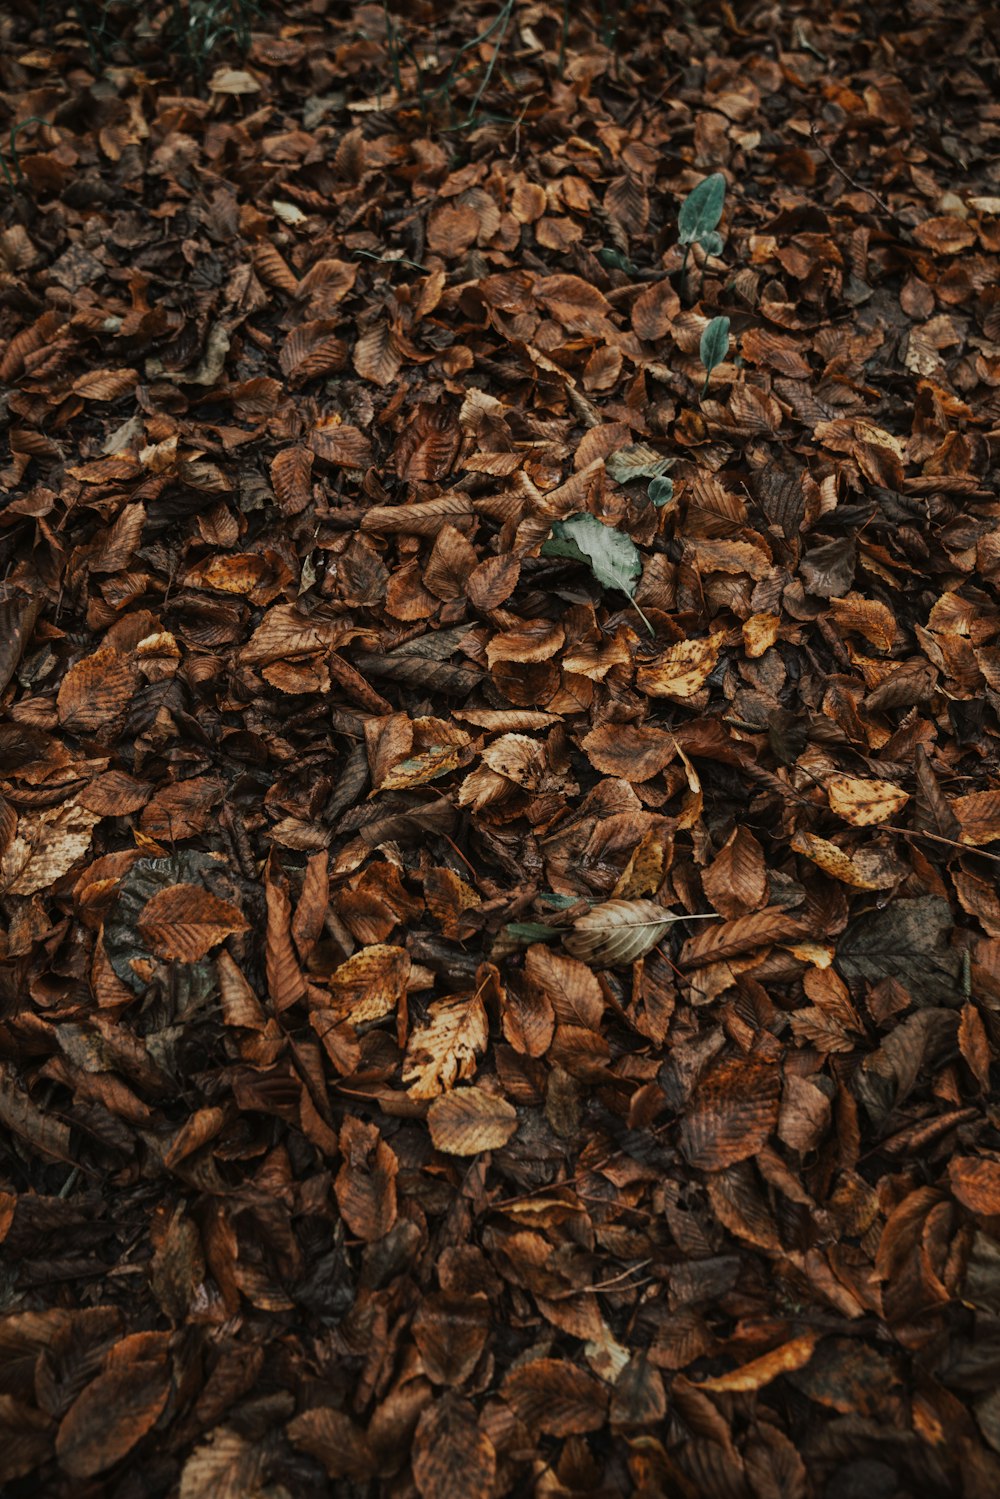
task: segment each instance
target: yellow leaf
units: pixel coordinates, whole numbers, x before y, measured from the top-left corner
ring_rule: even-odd
[[[484,1007],[478,996],[459,996],[432,1003],[427,1010],[429,1023],[411,1035],[404,1062],[403,1077],[411,1097],[429,1099],[449,1090],[456,1082],[472,1076],[476,1069],[476,1056],[486,1049],[488,1038],[488,1023]]]
[[[883,780],[859,778],[846,775],[834,775],[827,780],[827,792],[831,810],[855,827],[862,827],[883,822],[895,816],[907,803],[909,796],[893,784]]]
[[[686,698],[694,696],[701,688],[717,664],[724,632],[716,632],[707,637],[679,642],[669,648],[655,661],[639,669],[637,676],[637,687],[649,696]]]

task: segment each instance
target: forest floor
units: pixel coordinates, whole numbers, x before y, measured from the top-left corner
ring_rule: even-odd
[[[116,38],[79,24],[103,7],[20,4],[0,14],[0,464],[0,1480],[11,1499],[308,1499],[594,1495],[692,1499],[995,1499],[1000,1483],[1000,893],[1000,83],[996,35],[982,6],[637,5],[602,17],[538,0],[289,5],[257,19],[248,50],[185,55],[155,19]]]

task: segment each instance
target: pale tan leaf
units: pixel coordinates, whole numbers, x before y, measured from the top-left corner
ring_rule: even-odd
[[[572,931],[564,935],[564,945],[569,953],[587,963],[602,967],[630,963],[650,952],[676,922],[687,918],[669,912],[651,900],[636,900],[606,901],[576,919]]]
[[[412,1097],[430,1099],[454,1087],[457,1082],[475,1075],[478,1056],[485,1050],[488,1040],[488,1022],[481,999],[474,995],[450,998],[432,1003],[428,1008],[428,1023],[411,1033],[403,1065],[403,1081]]]
[[[392,1012],[405,994],[410,967],[410,956],[404,948],[385,944],[373,944],[356,953],[334,971],[330,981],[331,1000],[338,1015],[355,1023],[380,1019]]]
[[[55,807],[24,813],[19,818],[17,832],[0,861],[0,890],[10,895],[30,895],[46,888],[62,877],[89,848],[94,827],[100,816],[74,800]]]
[[[497,1149],[505,1145],[518,1128],[517,1112],[509,1102],[476,1086],[454,1089],[431,1102],[428,1114],[428,1123],[434,1148],[444,1153],[464,1156],[475,1155],[483,1151]]]
[[[883,780],[859,778],[847,775],[835,775],[827,778],[825,783],[831,810],[855,827],[864,827],[886,821],[894,817],[907,803],[909,796],[892,783]]]
[[[699,1381],[697,1388],[718,1393],[748,1393],[761,1389],[780,1376],[803,1368],[810,1360],[820,1336],[819,1332],[810,1332],[789,1341],[727,1374]]]
[[[724,633],[716,632],[707,637],[682,641],[670,647],[654,661],[640,668],[636,678],[638,689],[651,697],[669,697],[686,698],[694,696],[702,687],[716,666]]]

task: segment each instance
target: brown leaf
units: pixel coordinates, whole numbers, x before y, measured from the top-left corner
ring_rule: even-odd
[[[712,863],[702,874],[702,884],[708,899],[719,913],[732,920],[758,909],[766,903],[768,895],[768,885],[762,850],[756,838],[745,826],[739,826],[731,835]]]
[[[756,1154],[764,1145],[778,1121],[781,1086],[780,1072],[774,1065],[754,1058],[727,1060],[715,1066],[698,1088],[681,1125],[680,1145],[685,1157],[692,1167],[708,1171],[718,1171]]]
[[[890,610],[882,603],[867,599],[856,591],[840,598],[831,598],[830,603],[833,620],[840,630],[860,634],[879,650],[886,651],[891,649],[896,637],[896,623]]]
[[[146,903],[139,917],[139,931],[151,949],[162,958],[193,962],[205,956],[211,949],[228,936],[248,929],[248,923],[236,907],[200,886],[177,884],[160,890]]]
[[[76,663],[64,676],[57,697],[57,709],[61,724],[71,732],[85,734],[109,727],[123,715],[136,689],[139,677],[136,668],[129,656],[110,647],[103,647],[95,653]]]
[[[553,275],[537,279],[535,290],[536,297],[546,308],[551,316],[572,332],[600,335],[610,333],[610,305],[601,292],[578,276],[572,275]]]
[[[681,310],[680,300],[669,280],[665,277],[659,281],[651,283],[636,299],[632,308],[632,326],[637,337],[646,341],[654,342],[666,337],[675,318]]]
[[[294,1445],[321,1463],[330,1478],[362,1483],[372,1478],[378,1468],[378,1460],[364,1431],[344,1413],[328,1407],[319,1407],[302,1412],[287,1427],[288,1437]]]
[[[196,776],[166,786],[155,794],[145,807],[139,823],[144,833],[152,837],[173,842],[190,837],[205,830],[211,822],[214,808],[222,797],[221,783],[213,776]]]
[[[56,1452],[60,1467],[74,1479],[89,1478],[108,1469],[121,1460],[152,1428],[166,1405],[171,1385],[169,1370],[164,1361],[123,1358],[111,1361],[108,1368],[86,1386],[62,1418],[56,1441]]]
[[[721,1393],[747,1393],[761,1389],[780,1376],[803,1368],[811,1358],[819,1338],[819,1333],[807,1333],[780,1346],[727,1374],[698,1381],[698,1389]]]
[[[605,775],[619,776],[627,780],[638,783],[646,781],[666,767],[676,757],[676,743],[669,733],[652,725],[618,724],[604,724],[592,730],[582,741],[582,747],[594,768]]]
[[[972,1212],[990,1217],[1000,1214],[1000,1162],[980,1157],[952,1157],[948,1167],[952,1193],[961,1204]]]
[[[518,1128],[517,1112],[510,1103],[475,1086],[456,1089],[433,1100],[428,1113],[428,1123],[434,1148],[447,1154],[465,1156],[502,1148]]]
[[[778,907],[768,907],[753,914],[722,923],[707,924],[686,940],[681,951],[680,960],[685,966],[695,967],[725,959],[777,941],[788,940],[803,935],[804,927],[801,918]]]
[[[307,443],[312,452],[325,461],[343,468],[361,470],[366,469],[372,462],[372,449],[369,439],[358,427],[341,422],[338,418],[320,420],[308,434]]]
[[[606,1005],[598,979],[582,961],[553,952],[546,944],[535,943],[528,949],[525,960],[525,976],[546,998],[559,1022],[563,1024],[581,1026],[595,1030],[599,1029]]]
[[[485,1296],[440,1292],[425,1296],[413,1320],[412,1331],[427,1374],[435,1383],[447,1385],[462,1384],[471,1375],[485,1346],[490,1327],[490,1308]]]
[[[493,1494],[496,1469],[496,1453],[490,1438],[478,1425],[474,1408],[469,1401],[447,1396],[427,1408],[420,1417],[413,1440],[413,1479],[423,1499],[434,1499],[447,1494],[461,1494],[468,1499],[487,1499]]]
[[[315,320],[300,325],[291,332],[285,341],[279,356],[279,367],[297,384],[344,368],[347,361],[347,347],[335,333],[336,324],[328,320]]]
[[[57,1160],[70,1161],[70,1130],[68,1125],[52,1113],[40,1110],[19,1084],[11,1069],[0,1063],[0,1122],[30,1146]]]
[[[401,367],[402,359],[392,332],[387,323],[376,323],[355,344],[353,355],[354,368],[362,378],[384,388],[393,382]]]
[[[380,943],[364,948],[336,968],[330,980],[331,1000],[339,1016],[357,1023],[380,1019],[393,1011],[405,994],[411,959],[404,948]]]
[[[952,798],[950,802],[951,809],[958,821],[960,831],[958,836],[961,843],[978,847],[1000,839],[1000,791],[983,791]]]
[[[464,596],[468,580],[477,563],[477,556],[475,550],[466,538],[454,527],[446,523],[439,531],[423,577],[425,587],[438,598],[446,601],[455,600]]]
[[[380,1137],[378,1129],[359,1120],[348,1117],[341,1128],[339,1144],[344,1160],[334,1183],[334,1192],[341,1215],[352,1233],[366,1242],[372,1242],[383,1237],[392,1229],[397,1217],[396,1182],[398,1163],[395,1153]]]
[[[475,608],[487,613],[496,609],[507,600],[517,587],[521,568],[520,558],[507,554],[485,558],[477,564],[468,575],[465,585],[466,595]]]
[[[294,953],[290,934],[291,914],[291,902],[283,885],[273,880],[269,874],[265,886],[267,917],[265,960],[268,990],[275,1009],[281,1012],[302,999],[305,993],[305,982]]]
[[[538,1431],[560,1437],[600,1429],[606,1417],[608,1397],[605,1387],[590,1374],[565,1360],[549,1358],[535,1359],[508,1375],[502,1386],[502,1395],[530,1432]]]
[[[313,451],[306,447],[297,445],[278,452],[271,461],[270,474],[278,504],[285,515],[294,516],[304,510],[311,500],[311,478],[314,459]]]

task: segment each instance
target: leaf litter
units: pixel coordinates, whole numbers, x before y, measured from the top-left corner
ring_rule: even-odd
[[[471,4],[441,14],[390,5],[228,7],[223,32],[248,44],[185,69],[125,7],[18,8],[4,19],[0,228],[0,691],[0,1428],[4,1494],[69,1496],[662,1494],[843,1499],[856,1492],[989,1499],[1000,1489],[1000,1148],[991,1073],[1000,1036],[1000,493],[996,39],[980,6],[830,12]],[[122,18],[121,36],[84,25],[95,10]]]

